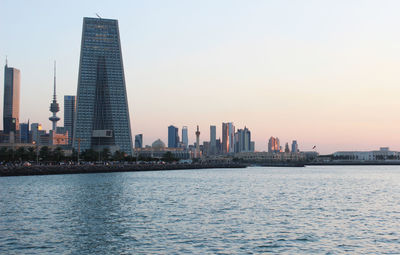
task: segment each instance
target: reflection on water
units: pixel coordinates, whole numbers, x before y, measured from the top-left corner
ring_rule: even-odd
[[[335,167],[275,168],[220,169],[152,172],[13,177],[0,178],[0,254],[19,254],[70,253],[74,254],[191,253],[282,253],[295,254],[323,253],[327,254],[344,253],[397,253],[400,249],[400,167],[393,166],[377,167],[340,166]]]

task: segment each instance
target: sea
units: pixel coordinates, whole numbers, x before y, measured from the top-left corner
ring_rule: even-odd
[[[308,166],[303,168],[250,167],[241,169],[218,169],[134,172],[36,176],[0,177],[0,254],[400,254],[400,166]]]

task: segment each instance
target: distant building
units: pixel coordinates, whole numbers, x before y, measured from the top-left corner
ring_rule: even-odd
[[[235,128],[232,122],[228,122],[230,123],[222,123],[222,153],[226,154],[227,153],[233,153],[234,151],[234,142]]]
[[[27,123],[20,123],[20,127],[19,131],[20,137],[20,142],[23,143],[30,143],[29,128],[29,122]]]
[[[32,123],[31,126],[31,141],[35,141],[36,143],[40,141],[40,136],[44,134],[46,133],[44,132],[46,131],[42,130],[42,125],[38,123]]]
[[[293,140],[292,143],[292,147],[291,145],[292,149],[292,153],[296,153],[299,152],[298,145],[296,140]]]
[[[243,129],[238,129],[236,133],[235,134],[235,153],[244,152],[248,152],[252,151],[251,144],[251,134],[250,130],[246,127]]]
[[[333,153],[333,159],[335,160],[356,161],[367,161],[388,160],[399,160],[400,158],[400,152],[396,151],[390,151],[388,147],[381,147],[380,150],[370,151],[340,151]]]
[[[209,150],[209,154],[211,155],[215,155],[217,153],[216,140],[216,126],[212,125],[210,127],[210,135]]]
[[[183,146],[181,147],[186,148],[187,148],[189,144],[188,139],[188,130],[187,126],[183,126],[182,129],[182,142]]]
[[[168,148],[177,148],[178,146],[179,141],[178,130],[179,132],[178,128],[172,125],[168,127]]]
[[[51,130],[48,135],[49,136],[48,145],[68,145],[68,131],[65,132],[67,133],[58,133],[55,131]]]
[[[135,148],[142,148],[143,146],[143,134],[137,134],[139,135],[135,135]]]
[[[20,70],[16,69],[17,68],[8,67],[8,64],[6,63],[4,71],[4,97],[3,104],[4,102],[3,109],[3,130],[4,134],[10,134],[12,131],[15,136],[19,128],[19,121],[20,99]]]
[[[281,151],[280,142],[279,144],[279,140],[276,136],[276,138],[271,136],[268,142],[268,152],[279,152]]]
[[[75,104],[75,96],[69,95],[65,95],[64,98],[64,126],[65,128],[68,132],[68,140],[69,138],[68,144],[71,145],[72,145],[73,132],[74,126]]]
[[[285,143],[285,148],[284,152],[286,153],[290,153],[290,151],[288,143]]]

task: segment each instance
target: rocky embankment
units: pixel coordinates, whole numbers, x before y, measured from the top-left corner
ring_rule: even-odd
[[[246,164],[224,163],[219,164],[217,163],[213,163],[211,164],[134,164],[94,165],[43,165],[21,166],[0,166],[0,176],[13,176],[36,175],[70,174],[97,173],[120,172],[150,171],[178,170],[195,169],[225,168],[245,168]]]

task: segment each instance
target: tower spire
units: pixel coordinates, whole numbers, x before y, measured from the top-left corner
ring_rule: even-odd
[[[52,130],[55,131],[56,131],[57,121],[58,121],[61,119],[55,115],[59,110],[59,106],[56,99],[56,61],[54,61],[54,89],[53,100],[50,106],[50,112],[54,113],[53,114],[49,119],[52,123]]]

